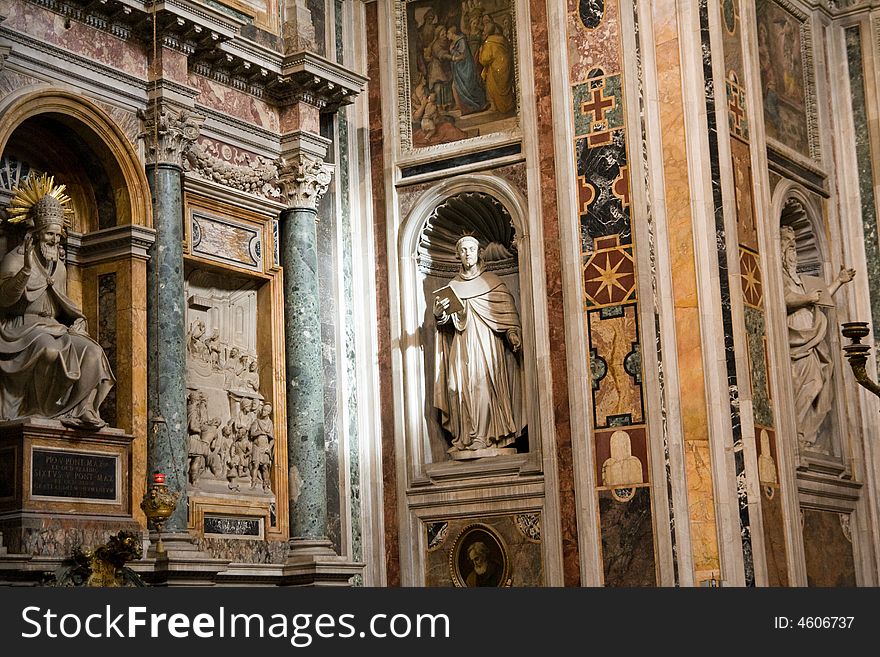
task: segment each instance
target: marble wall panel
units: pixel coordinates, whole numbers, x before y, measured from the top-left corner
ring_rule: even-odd
[[[619,73],[621,69],[621,57],[619,31],[619,0],[571,0],[568,6],[568,41],[570,76],[573,83],[585,81],[592,70],[599,69],[605,74]]]
[[[867,273],[870,293],[871,319],[874,326],[880,326],[880,239],[878,233],[876,203],[869,126],[868,122],[862,54],[862,40],[859,25],[845,29],[845,37],[852,102],[851,108],[853,117],[860,198],[862,230],[864,238]],[[880,347],[880,337],[875,336],[875,347]],[[875,349],[875,357],[880,359],[880,349]]]
[[[746,306],[744,310],[747,336],[753,408],[756,423],[761,425],[770,427],[774,426],[774,419],[770,391],[768,375],[765,322],[763,312],[757,309]]]
[[[78,21],[70,21],[63,15],[45,10],[31,3],[12,0],[0,0],[0,15],[4,16],[3,27],[34,37],[37,41],[54,45],[129,74],[143,78],[147,72],[147,61],[145,51],[133,41],[123,41],[106,32],[98,30]]]
[[[850,525],[852,514],[827,511],[808,508],[802,508],[803,535],[808,585],[812,587],[833,587],[856,586],[855,565]]]
[[[623,444],[629,443],[629,454],[639,461],[641,476],[639,480],[627,483],[644,484],[649,482],[649,465],[646,426],[623,426],[612,430],[596,431],[594,435],[596,476],[602,487],[612,488],[616,482],[608,471],[613,462],[618,460],[615,450],[611,445],[612,437],[622,433],[627,437]]]
[[[752,179],[752,172],[749,147],[747,143],[731,137],[730,141],[734,182],[738,238],[739,243],[755,252],[758,252],[758,243]]]
[[[592,69],[588,75],[588,80],[573,87],[572,92],[573,98],[574,130],[575,136],[597,134],[596,141],[603,140],[598,134],[623,127],[623,105],[620,75],[603,75],[601,69]]]
[[[108,359],[111,369],[114,373],[118,372],[117,351],[117,284],[115,272],[98,276],[98,323],[96,340],[102,347]],[[107,394],[99,410],[101,417],[111,426],[117,426],[116,385]]]
[[[615,306],[636,300],[636,288],[635,265],[631,246],[620,246],[618,234],[612,236],[596,238],[593,244],[593,251],[584,267],[583,278],[586,306],[590,308],[604,306]]]
[[[280,132],[280,122],[277,110],[263,102],[249,95],[194,73],[190,73],[188,81],[191,86],[199,91],[198,104],[273,132]]]
[[[735,71],[738,78],[742,81],[743,71],[742,50],[740,46],[741,29],[741,15],[740,0],[721,0],[722,38],[726,71]]]
[[[630,490],[632,497],[626,501],[618,501],[612,491],[600,491],[599,501],[605,586],[625,587],[648,586],[656,586],[657,582],[652,522],[651,501],[651,490],[647,487],[638,487]]]
[[[578,210],[580,217],[581,233],[589,251],[589,243],[597,237],[617,234],[621,245],[632,243],[630,220],[629,181],[624,130],[616,130],[576,139],[576,152],[578,196]],[[592,140],[599,141],[596,146]]]
[[[773,587],[785,587],[789,585],[786,551],[784,531],[784,517],[782,507],[782,497],[778,486],[761,485],[761,506],[763,517],[764,538],[768,580],[767,585]]]
[[[213,260],[226,264],[230,264],[256,271],[263,271],[263,257],[262,250],[263,238],[262,229],[254,225],[246,224],[229,219],[209,215],[201,211],[191,210],[190,214],[192,242],[191,248],[194,255]]]
[[[541,524],[542,516],[538,513],[526,513],[472,518],[456,518],[433,520],[422,524],[428,547],[425,556],[425,586],[454,586],[455,550],[457,540],[474,525],[485,526],[499,538],[509,566],[510,585],[516,587],[545,586],[542,552]]]
[[[644,420],[637,316],[635,304],[608,308],[587,312],[587,328],[590,341],[594,427],[599,428],[641,424]]]

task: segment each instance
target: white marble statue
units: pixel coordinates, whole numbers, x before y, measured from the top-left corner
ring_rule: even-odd
[[[520,356],[522,341],[521,323],[514,299],[504,282],[494,273],[484,271],[480,247],[476,237],[464,236],[455,244],[461,265],[459,274],[445,287],[437,291],[432,305],[437,327],[435,346],[435,370],[433,403],[440,413],[441,425],[452,435],[452,446],[448,453],[454,458],[467,458],[476,451],[507,447],[512,444],[525,427]]]
[[[27,232],[22,244],[5,255],[0,266],[0,419],[13,419],[31,416],[58,418],[67,426],[94,429],[105,426],[98,409],[115,382],[107,357],[101,346],[88,335],[84,314],[67,295],[67,272],[61,240],[69,198],[63,193],[64,186],[55,187],[53,178],[44,176],[30,177],[15,193],[8,210],[12,224],[31,220],[33,227]]]
[[[783,283],[787,317],[789,347],[797,423],[798,439],[800,448],[828,453],[830,448],[819,440],[820,429],[832,406],[834,396],[833,385],[833,363],[827,341],[828,327],[828,318],[822,307],[832,307],[832,298],[841,286],[855,278],[855,269],[842,268],[833,282],[826,287],[824,281],[811,277],[802,277],[797,270],[798,259],[794,230],[788,226],[783,226],[780,231],[783,262]]]

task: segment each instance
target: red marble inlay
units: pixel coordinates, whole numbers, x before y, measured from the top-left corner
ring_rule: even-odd
[[[535,93],[537,116],[538,150],[543,226],[546,288],[554,414],[563,562],[563,581],[566,586],[580,586],[580,570],[570,413],[561,263],[561,248],[556,190],[557,186],[555,159],[553,118],[551,100],[547,4],[545,0],[530,0]]]
[[[383,490],[384,502],[383,506],[386,582],[389,587],[401,586],[398,499],[396,468],[397,458],[395,446],[392,377],[390,315],[390,300],[388,296],[388,286],[385,193],[384,136],[381,108],[379,48],[368,48],[367,72],[371,82],[368,86],[368,102],[374,231],[376,262],[376,280],[379,385]],[[372,2],[365,5],[367,43],[379,43],[378,3]]]

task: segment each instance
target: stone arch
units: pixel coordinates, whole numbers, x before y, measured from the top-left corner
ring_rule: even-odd
[[[132,224],[152,228],[152,212],[148,182],[138,154],[121,129],[107,113],[95,103],[72,91],[48,87],[32,87],[8,96],[0,105],[0,153],[6,155],[12,151],[34,168],[58,174],[65,179],[77,213],[74,229],[83,233],[119,225]],[[32,149],[27,159],[20,156],[36,138],[40,144],[40,149]],[[98,184],[82,171],[83,166],[90,166]],[[100,219],[101,210],[112,217],[112,221]]]

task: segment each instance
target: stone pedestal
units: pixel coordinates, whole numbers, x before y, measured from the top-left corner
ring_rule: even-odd
[[[336,554],[329,539],[292,538],[289,542],[289,555],[283,570],[280,584],[288,586],[350,586],[352,577],[363,572],[364,564],[350,562],[346,558]]]
[[[142,527],[131,517],[131,436],[120,429],[105,428],[95,432],[65,428],[59,421],[39,418],[28,418],[20,420],[0,422],[0,526],[6,547],[11,553],[41,556],[68,556],[74,547],[103,544],[110,535],[122,530],[140,532]]]
[[[197,547],[189,533],[179,533],[167,534],[163,532],[161,536],[163,551],[157,552],[159,537],[156,532],[150,532],[151,545],[145,559],[128,565],[152,586],[212,586],[216,584],[217,575],[228,568],[229,560],[215,559]]]

